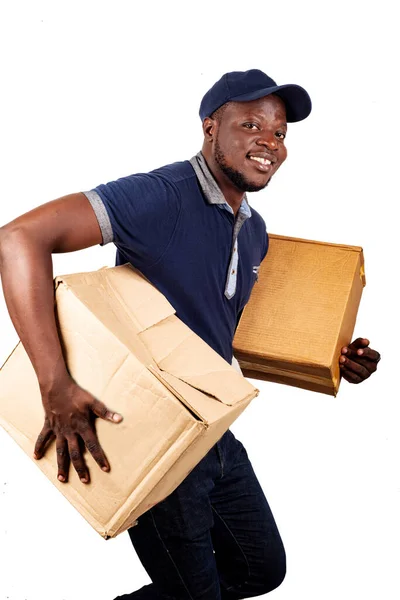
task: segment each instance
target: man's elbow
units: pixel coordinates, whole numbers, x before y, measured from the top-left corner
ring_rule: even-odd
[[[1,273],[6,253],[8,253],[7,249],[11,243],[11,232],[12,228],[9,224],[4,226],[0,227],[0,273]]]
[[[23,225],[12,222],[1,227],[0,228],[0,272],[1,274],[5,262],[9,258],[18,254],[21,249],[26,247],[29,242],[29,235],[26,229]]]

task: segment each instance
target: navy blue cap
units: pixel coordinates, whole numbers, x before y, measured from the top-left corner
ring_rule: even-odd
[[[281,98],[285,104],[286,110],[287,122],[295,122],[303,120],[310,114],[312,106],[310,97],[304,88],[294,84],[277,85],[275,81],[263,72],[257,69],[252,69],[244,72],[238,71],[227,73],[222,76],[205,95],[201,102],[199,114],[202,121],[207,117],[210,117],[214,111],[229,101],[242,102],[254,100],[264,97],[271,94],[275,94]]]

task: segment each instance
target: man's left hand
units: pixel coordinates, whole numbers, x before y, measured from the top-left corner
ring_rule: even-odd
[[[343,347],[341,351],[341,355],[339,359],[340,370],[343,378],[352,383],[360,383],[366,379],[377,370],[377,365],[381,358],[379,353],[369,347],[369,340],[364,338],[358,338],[347,346]]]

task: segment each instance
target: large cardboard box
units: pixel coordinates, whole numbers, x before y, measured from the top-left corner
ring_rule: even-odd
[[[60,332],[69,371],[78,384],[124,416],[124,420],[116,425],[97,418],[96,425],[99,438],[111,465],[111,473],[103,473],[89,453],[84,454],[91,473],[91,484],[82,484],[71,465],[69,484],[58,483],[54,442],[43,459],[34,462],[95,529],[105,538],[113,537],[133,525],[138,517],[172,492],[223,434],[259,391],[175,316],[173,306],[139,272],[126,265],[96,272],[70,275],[56,278],[56,305]],[[31,458],[37,436],[43,425],[44,413],[36,375],[22,344],[18,345],[0,371],[0,423]]]
[[[271,234],[269,251],[259,270],[259,281],[254,286],[250,300],[243,312],[234,339],[234,351],[244,375],[248,377],[283,383],[333,395],[337,394],[340,382],[339,358],[342,346],[350,343],[365,280],[363,254],[361,247],[325,243]]]

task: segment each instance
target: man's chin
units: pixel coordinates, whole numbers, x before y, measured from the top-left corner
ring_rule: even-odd
[[[270,179],[263,183],[247,182],[246,183],[246,188],[241,191],[250,192],[256,192],[260,191],[266,187],[267,187],[270,181]]]
[[[242,180],[237,180],[238,185],[238,189],[243,192],[255,192],[260,191],[266,187],[269,183],[271,178],[270,176],[267,180],[253,180],[243,177],[242,176]]]
[[[256,192],[261,190],[265,188],[268,184],[271,178],[258,180],[252,180],[246,177],[243,173],[224,166],[222,169],[231,182],[239,191],[244,192]]]

